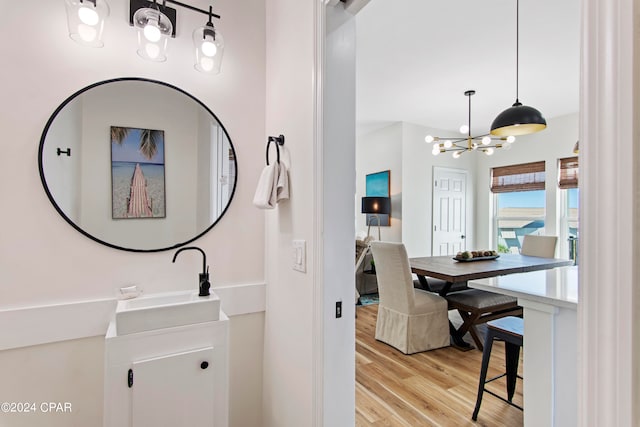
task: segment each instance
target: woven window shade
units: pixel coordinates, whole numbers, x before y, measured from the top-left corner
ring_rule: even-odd
[[[561,189],[578,188],[578,156],[575,157],[565,158],[559,159],[559,176],[558,187]]]
[[[496,193],[545,190],[545,161],[491,168],[491,192]]]

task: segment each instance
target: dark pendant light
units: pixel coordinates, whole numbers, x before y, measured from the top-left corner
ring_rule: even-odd
[[[519,0],[517,0],[516,19],[516,101],[512,106],[499,114],[492,123],[490,133],[497,136],[512,136],[528,134],[540,131],[546,128],[546,121],[538,109],[524,105],[518,100],[519,56]]]

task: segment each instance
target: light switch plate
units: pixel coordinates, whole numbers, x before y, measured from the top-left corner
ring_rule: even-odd
[[[292,266],[294,270],[302,272],[306,272],[306,240],[292,240]]]

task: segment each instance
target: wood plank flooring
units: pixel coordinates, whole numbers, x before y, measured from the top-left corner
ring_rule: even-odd
[[[430,426],[465,426],[518,427],[523,425],[523,412],[486,393],[483,399],[478,419],[475,423],[471,418],[475,404],[482,353],[477,350],[463,352],[450,347],[409,355],[405,355],[391,346],[375,340],[374,335],[378,305],[357,307],[356,332],[356,426],[402,426],[407,427]],[[493,348],[488,378],[504,373],[504,347],[502,343],[496,343]],[[504,378],[491,383],[487,388],[503,396],[506,392]],[[518,380],[514,402],[522,406],[522,381]],[[522,356],[519,369],[522,376]]]

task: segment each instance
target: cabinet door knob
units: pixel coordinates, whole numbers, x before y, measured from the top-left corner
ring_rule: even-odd
[[[203,361],[200,366],[202,370],[203,369],[207,369],[209,365],[210,364],[206,361]]]

